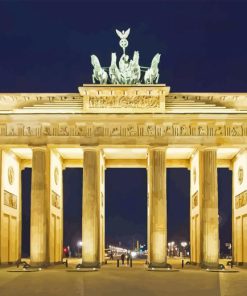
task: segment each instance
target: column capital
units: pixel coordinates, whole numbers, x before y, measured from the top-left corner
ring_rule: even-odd
[[[200,146],[196,148],[196,151],[200,152],[203,151],[201,152],[208,151],[213,151],[218,150],[216,149],[220,147],[212,146]]]
[[[46,146],[33,146],[29,148],[33,149],[31,150],[34,151],[43,151],[43,152],[47,151],[48,147]]]
[[[211,151],[216,151],[217,149],[217,147],[203,147],[202,151],[206,151],[204,152]]]
[[[85,151],[101,151],[102,149],[98,146],[81,146],[81,147],[85,153]]]
[[[166,151],[168,147],[169,146],[149,146],[148,149],[148,151]]]

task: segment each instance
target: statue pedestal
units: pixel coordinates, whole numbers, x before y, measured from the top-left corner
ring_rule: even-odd
[[[169,94],[170,88],[164,84],[145,85],[141,84],[137,85],[109,85],[86,84],[79,88],[80,95],[84,96],[83,97],[84,106],[83,107],[86,113],[165,113],[165,97]]]

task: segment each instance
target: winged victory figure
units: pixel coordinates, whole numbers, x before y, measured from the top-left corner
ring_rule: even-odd
[[[119,39],[127,39],[130,33],[130,28],[125,31],[123,29],[121,33],[120,31],[116,29],[116,31],[117,35],[121,38]]]
[[[121,33],[120,31],[116,29],[117,36],[118,35],[120,38],[119,44],[121,48],[122,46],[123,52],[124,55],[125,53],[125,49],[128,45],[128,41],[127,39],[130,33],[130,28],[125,31],[123,29]]]

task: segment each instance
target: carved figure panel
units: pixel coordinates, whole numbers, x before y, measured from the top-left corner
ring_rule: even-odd
[[[246,205],[247,203],[247,191],[245,191],[241,193],[235,197],[235,209],[238,209]]]
[[[14,209],[17,209],[17,196],[5,190],[4,191],[4,205],[10,207]]]
[[[52,206],[53,206],[58,209],[60,209],[60,197],[56,192],[52,191]]]
[[[51,124],[42,124],[42,135],[45,136],[51,136],[52,135],[52,131],[50,125]]]
[[[159,108],[160,106],[160,97],[158,96],[132,96],[134,97],[126,96],[101,96],[97,97],[88,97],[89,109],[96,108],[104,108],[102,109],[111,108],[139,108],[143,109],[152,108]]]

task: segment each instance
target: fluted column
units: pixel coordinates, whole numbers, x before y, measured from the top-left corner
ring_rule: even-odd
[[[46,148],[33,148],[32,168],[31,209],[31,220],[30,243],[31,243],[30,250],[31,264],[34,265],[39,265],[39,266],[48,264],[49,260],[48,256],[48,243],[49,245],[48,237],[49,233],[48,229],[49,221],[49,172],[50,168],[49,157],[48,152]]]
[[[166,152],[165,148],[154,148],[149,150],[148,178],[148,237],[149,263],[149,267],[167,267],[167,207],[166,184],[166,169],[165,164],[166,156]]]
[[[218,267],[219,251],[219,235],[218,212],[218,197],[217,174],[217,157],[215,149],[209,149],[200,152],[200,176],[201,204],[201,242],[201,246],[202,250],[201,255],[201,262],[203,267]]]
[[[83,181],[83,198],[82,221],[82,265],[86,267],[99,267],[100,263],[100,151],[95,148],[87,148],[84,150]]]

